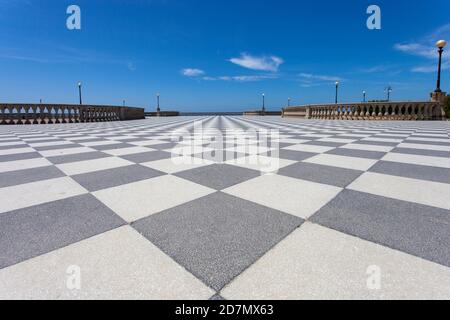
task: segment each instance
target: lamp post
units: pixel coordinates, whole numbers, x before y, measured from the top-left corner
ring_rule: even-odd
[[[290,107],[291,98],[289,96],[288,101],[288,107]]]
[[[161,109],[160,108],[160,93],[157,93],[157,113],[160,113]]]
[[[264,114],[266,110],[265,107],[265,93],[263,93],[262,96],[263,99],[262,112]]]
[[[82,105],[82,83],[80,82],[78,82],[79,96],[79,104]]]
[[[444,48],[447,44],[448,43],[444,40],[439,40],[436,44],[439,50],[438,49],[439,54],[438,71],[437,87],[435,91],[435,92],[439,93],[442,92],[441,87],[440,89],[441,79],[441,72],[442,60],[442,56],[444,49]]]
[[[126,102],[127,101],[123,100],[123,107],[125,107]]]
[[[336,81],[335,84],[336,88],[335,95],[335,104],[339,103],[338,102],[338,93],[339,83],[340,85],[339,81]]]
[[[364,89],[363,94],[363,101],[365,104],[366,100],[366,92]]]
[[[387,102],[390,102],[390,94],[391,94],[393,90],[391,86],[389,86],[386,88],[387,96]]]

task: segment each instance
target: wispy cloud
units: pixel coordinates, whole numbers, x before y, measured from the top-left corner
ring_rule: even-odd
[[[281,64],[285,63],[282,58],[275,56],[261,56],[257,57],[246,53],[242,53],[240,57],[235,58],[231,58],[229,61],[235,64],[248,69],[260,71],[277,72]]]
[[[429,65],[419,66],[412,68],[411,72],[422,73],[433,73],[437,72],[437,68],[436,64],[431,65],[431,64]],[[442,69],[445,70],[449,70],[450,68],[450,63],[448,62],[444,62],[442,65]]]
[[[227,81],[246,82],[253,82],[260,81],[268,79],[273,79],[278,78],[274,75],[241,75],[239,76],[224,76],[214,77],[206,76],[202,78],[203,80],[208,81]]]
[[[306,73],[300,73],[299,76],[304,79],[311,81],[342,81],[343,79],[337,76],[327,75],[321,75]]]
[[[73,64],[77,63],[94,64],[108,64],[125,66],[128,70],[133,71],[137,69],[136,64],[134,61],[127,59],[121,59],[110,56],[94,50],[82,49],[59,45],[45,44],[42,50],[38,50],[49,52],[46,56],[40,55],[30,54],[30,50],[26,50],[18,48],[6,48],[4,47],[0,48],[0,59],[17,60],[35,63],[48,64]]]
[[[394,44],[394,48],[399,51],[409,54],[417,56],[420,56],[425,58],[432,59],[436,58],[436,51],[433,46],[423,44],[419,43],[404,43],[400,44]]]
[[[429,34],[416,41],[406,42],[402,43],[398,43],[394,45],[394,49],[401,52],[412,55],[428,59],[429,60],[437,60],[437,50],[435,46],[436,41],[443,39],[450,39],[450,24],[447,24],[435,30]],[[426,73],[436,72],[436,65],[428,63],[426,65],[422,65],[411,68],[411,72]],[[449,69],[450,67],[449,63],[444,63],[443,66],[444,69]]]
[[[203,70],[194,68],[186,68],[182,70],[181,69],[181,73],[185,76],[190,77],[198,77],[203,75],[206,73]]]

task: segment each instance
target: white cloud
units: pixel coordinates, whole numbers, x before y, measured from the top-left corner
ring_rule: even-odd
[[[239,76],[224,76],[214,77],[206,76],[202,78],[203,80],[208,81],[227,81],[246,82],[254,82],[263,80],[268,79],[273,79],[277,77],[273,75],[241,75]]]
[[[183,69],[181,72],[184,76],[191,77],[198,77],[203,75],[206,73],[202,70],[193,68],[185,68],[187,69]]]
[[[435,59],[437,56],[437,51],[434,47],[430,45],[430,46],[418,43],[406,43],[402,44],[395,44],[394,47],[396,50],[409,54],[419,56],[430,59]]]
[[[324,75],[319,75],[307,73],[300,73],[299,76],[304,79],[310,81],[342,81],[342,78],[336,76]]]
[[[412,72],[421,73],[433,73],[437,72],[437,65],[435,64],[433,65],[419,66],[415,67],[411,70]],[[448,62],[444,62],[442,65],[442,70],[446,70],[450,69],[450,63]]]
[[[257,57],[246,53],[242,53],[240,57],[228,60],[234,64],[235,64],[248,69],[262,71],[277,72],[281,64],[285,63],[280,57],[274,56],[265,56]]]
[[[394,49],[398,50],[398,51],[432,60],[437,61],[438,55],[437,49],[435,46],[436,42],[441,39],[450,39],[450,24],[445,24],[447,25],[442,26],[426,36],[421,39],[417,41],[408,42],[404,43],[398,43],[394,45]],[[427,65],[417,66],[411,69],[412,72],[427,73],[436,72],[437,68],[436,64],[432,65],[428,63]],[[442,67],[445,69],[449,69],[450,65],[448,62],[444,62]]]

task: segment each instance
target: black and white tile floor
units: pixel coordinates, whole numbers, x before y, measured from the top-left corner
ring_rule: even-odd
[[[450,298],[450,122],[370,122],[308,121],[300,119],[224,117],[179,117],[126,122],[0,127],[0,299],[63,299],[67,298],[106,299],[206,299],[218,295],[226,299],[390,299]],[[235,151],[226,146],[218,151],[227,157],[222,161],[202,161],[202,156],[211,151],[209,139],[218,129],[227,137],[238,129],[278,129],[279,156],[276,169],[267,171],[247,159],[254,157],[272,160],[272,146]],[[67,283],[72,265],[80,269],[80,289],[70,288]],[[181,144],[172,141],[174,130],[186,138]],[[204,134],[195,133],[194,128],[201,120]],[[178,159],[171,154],[189,152]]]

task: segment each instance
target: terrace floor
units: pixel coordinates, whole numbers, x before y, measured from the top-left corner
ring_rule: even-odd
[[[221,117],[150,118],[143,121],[0,127],[0,299],[341,299],[450,299],[450,122],[359,122],[282,119],[278,117]],[[263,130],[273,129],[267,146]],[[201,159],[213,154],[211,149],[216,150],[216,158]],[[174,142],[173,137],[183,137],[182,141]]]

